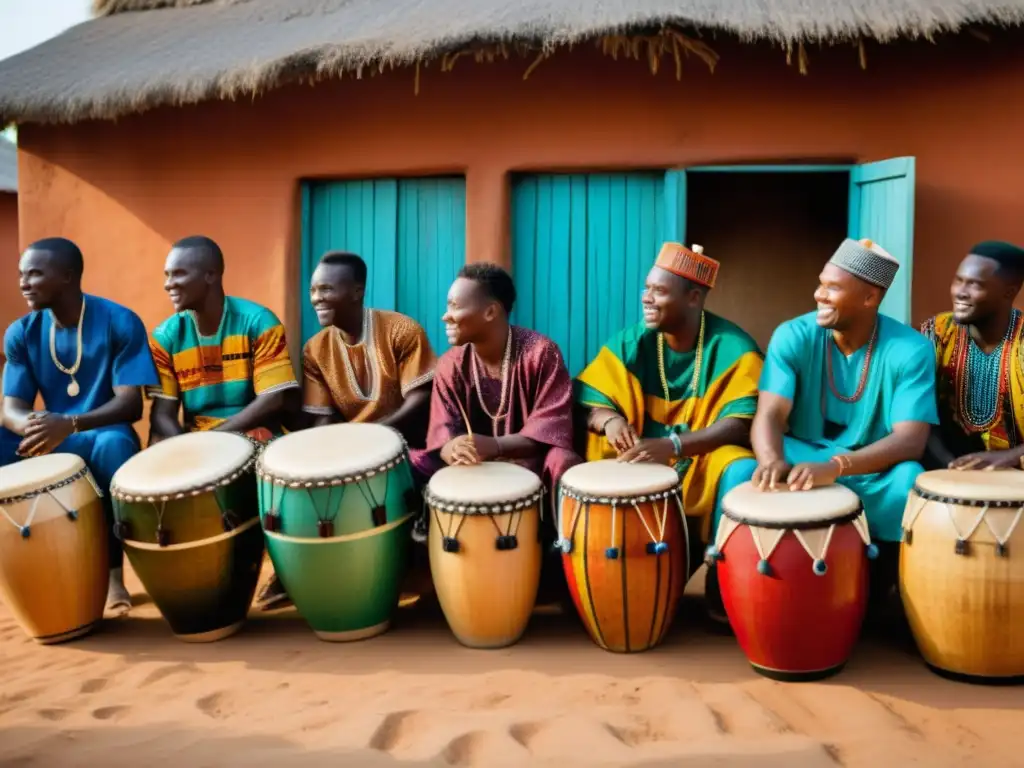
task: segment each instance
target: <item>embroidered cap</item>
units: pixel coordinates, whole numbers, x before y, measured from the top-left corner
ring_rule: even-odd
[[[864,239],[857,241],[847,238],[840,245],[830,260],[831,263],[872,285],[885,289],[890,287],[899,268],[899,262],[879,245],[868,239]]]
[[[691,249],[677,243],[668,242],[663,244],[656,261],[656,266],[677,275],[710,288],[714,287],[719,267],[719,262],[704,255],[702,246],[694,244]]]

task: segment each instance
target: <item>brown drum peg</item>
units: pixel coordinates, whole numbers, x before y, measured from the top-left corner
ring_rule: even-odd
[[[157,529],[156,533],[157,541],[160,547],[165,547],[169,545],[171,540],[170,532],[162,527]]]
[[[280,532],[280,517],[276,510],[270,510],[263,515],[263,527],[266,532]]]
[[[68,519],[73,522],[77,521],[78,517],[78,510],[69,510],[65,513]]]
[[[1008,557],[1008,548],[1006,544],[1002,542],[998,542],[996,548],[996,552],[998,556],[1003,557]]]
[[[445,536],[442,540],[442,550],[449,553],[458,553],[460,549],[459,541],[455,537]]]
[[[321,538],[330,538],[334,536],[334,525],[333,521],[327,520],[319,520],[317,524],[318,533]]]
[[[958,538],[955,547],[955,553],[958,555],[963,555],[967,554],[967,541],[961,538]]]
[[[238,518],[232,510],[226,510],[222,517],[222,523],[224,532],[229,532],[238,527],[239,523]]]
[[[384,526],[387,522],[387,511],[385,505],[376,505],[372,511],[372,518],[375,526]]]

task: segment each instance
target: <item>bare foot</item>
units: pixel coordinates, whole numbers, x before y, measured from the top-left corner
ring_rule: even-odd
[[[132,606],[130,595],[123,582],[122,574],[112,571],[110,575],[110,580],[108,588],[106,611],[116,616],[123,616],[128,614]]]

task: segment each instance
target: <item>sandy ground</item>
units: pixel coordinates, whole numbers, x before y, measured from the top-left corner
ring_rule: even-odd
[[[927,671],[905,639],[864,637],[845,671],[826,683],[790,685],[768,681],[752,672],[734,639],[707,631],[696,598],[689,594],[667,643],[654,651],[626,656],[609,654],[592,645],[573,613],[535,615],[525,638],[510,650],[474,651],[457,645],[433,599],[400,611],[391,632],[364,642],[338,645],[319,641],[293,610],[254,615],[240,634],[221,642],[195,647],[175,640],[132,576],[129,583],[138,605],[130,617],[107,622],[94,636],[58,647],[42,647],[27,639],[6,609],[0,605],[0,766],[323,766],[590,766],[844,766],[927,765],[1024,766],[1024,689],[969,686],[940,679]],[[690,593],[702,590],[701,574],[690,583]]]

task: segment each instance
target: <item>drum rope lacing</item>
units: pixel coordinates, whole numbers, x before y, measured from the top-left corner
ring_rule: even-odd
[[[171,544],[170,532],[163,527],[163,520],[166,510],[167,499],[155,500],[146,500],[152,506],[157,517],[157,525],[155,530],[156,542],[160,547],[165,547]],[[223,528],[225,532],[230,532],[239,526],[240,522],[232,509],[228,507],[218,492],[224,486],[219,486],[208,491],[213,497],[219,509]],[[114,527],[115,535],[123,542],[130,534],[128,523],[120,514],[120,500],[116,499],[113,505]]]
[[[77,521],[78,511],[63,503],[54,492],[70,485],[81,479],[86,479],[98,497],[102,498],[103,494],[87,467],[82,467],[70,476],[62,480],[33,491],[6,498],[0,498],[0,512],[12,526],[19,530],[22,538],[27,539],[31,534],[31,526],[37,512],[39,501],[46,495],[55,501],[64,511],[66,516],[72,521]],[[23,524],[16,522],[7,511],[5,507],[23,501],[31,501],[32,504]]]
[[[914,524],[927,504],[932,501],[938,502],[945,508],[950,523],[957,538],[954,551],[957,555],[967,555],[967,544],[983,521],[995,540],[997,555],[1004,557],[1008,555],[1007,545],[1024,515],[1024,503],[1019,505],[1010,524],[1002,535],[996,531],[988,515],[990,508],[1003,509],[1012,509],[1009,502],[986,502],[937,496],[915,487],[914,492],[918,497],[919,502],[914,510],[905,515],[902,523],[903,533],[903,542],[912,546]],[[955,506],[975,507],[980,506],[981,510],[970,526],[966,533],[962,533],[957,522],[954,509]]]
[[[537,504],[540,522],[544,520],[544,490],[543,486],[527,497],[509,501],[469,505],[450,502],[429,491],[429,486],[424,492],[424,518],[430,519],[426,513],[429,509],[442,536],[442,547],[445,552],[455,553],[459,551],[458,536],[465,521],[469,516],[484,515],[489,517],[498,535],[497,548],[502,551],[516,549],[518,532],[527,509]],[[440,512],[460,515],[457,528],[453,517],[445,527],[440,518]],[[501,514],[509,514],[506,530],[502,531],[501,527],[494,518]],[[420,542],[427,537],[421,532],[417,535],[414,528],[414,538]]]
[[[712,567],[716,562],[725,558],[721,551],[733,533],[744,524],[750,531],[752,539],[760,559],[756,568],[761,575],[769,576],[773,573],[770,562],[771,557],[787,532],[791,532],[812,561],[812,571],[819,576],[824,576],[828,572],[827,558],[832,538],[837,525],[833,524],[828,526],[820,552],[815,552],[802,531],[795,528],[764,528],[746,523],[741,523],[724,516],[720,523],[715,543],[707,547],[705,562]],[[850,521],[866,546],[868,559],[875,559],[878,554],[878,547],[871,542],[867,517],[863,513]],[[769,531],[775,535],[769,546],[765,547],[759,533],[764,531]]]

